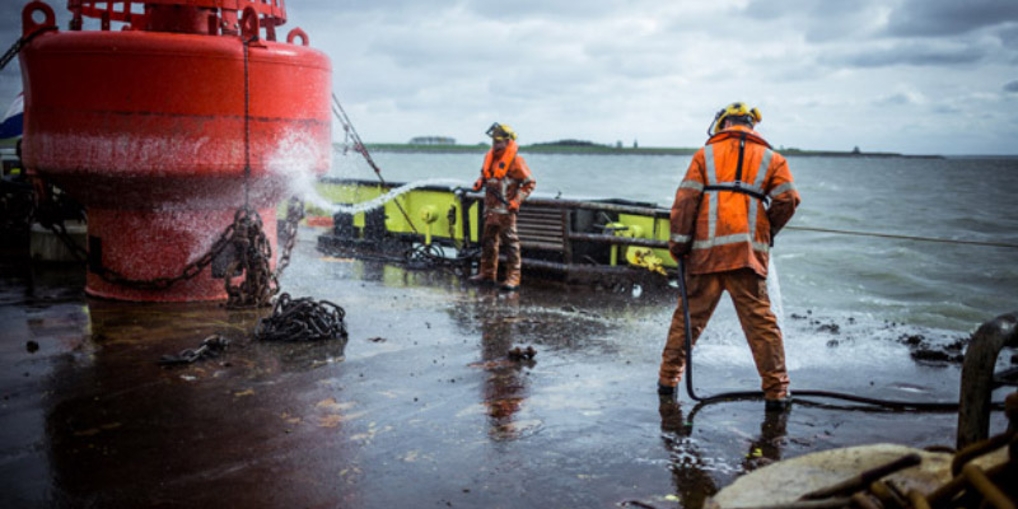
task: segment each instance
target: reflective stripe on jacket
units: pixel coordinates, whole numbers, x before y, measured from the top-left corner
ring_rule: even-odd
[[[704,274],[750,268],[762,277],[766,277],[769,253],[773,237],[791,219],[800,200],[785,158],[771,149],[765,140],[749,127],[735,126],[711,137],[705,146],[696,153],[678,190],[671,211],[671,226],[670,249],[676,257],[688,253],[687,271],[692,274]]]

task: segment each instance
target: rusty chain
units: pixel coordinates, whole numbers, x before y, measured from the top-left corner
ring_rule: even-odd
[[[280,250],[280,257],[278,261],[275,275],[278,280],[283,271],[290,263],[290,256],[297,240],[299,222],[306,216],[304,202],[296,196],[292,196],[288,201],[286,218],[283,231],[281,233],[284,238],[283,241],[284,245]]]
[[[292,299],[289,294],[284,292],[277,299],[271,315],[258,321],[254,334],[256,339],[289,342],[337,339],[345,341],[349,338],[344,321],[345,309],[324,299],[317,302],[308,297]]]
[[[246,207],[237,210],[233,225],[233,234],[230,240],[230,245],[233,250],[234,259],[229,265],[224,277],[224,287],[228,296],[226,307],[236,309],[268,306],[272,297],[278,292],[278,281],[269,268],[271,256],[271,245],[263,230],[260,216],[252,209]],[[234,275],[242,273],[244,277],[238,285],[233,283]]]
[[[163,355],[157,363],[165,366],[170,365],[191,364],[203,358],[208,358],[217,356],[222,352],[226,350],[230,342],[218,334],[214,334],[205,338],[197,349],[186,349],[175,355]]]

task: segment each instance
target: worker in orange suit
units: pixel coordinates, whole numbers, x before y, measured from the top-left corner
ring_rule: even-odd
[[[767,291],[768,260],[774,237],[792,218],[800,200],[785,158],[773,150],[754,128],[762,119],[759,111],[737,101],[719,111],[708,129],[709,140],[694,156],[678,189],[671,209],[669,249],[673,258],[684,262],[692,342],[700,336],[725,290],[729,293],[755,361],[768,411],[788,409],[791,402],[782,336]],[[686,366],[685,337],[685,319],[681,297],[670,324],[659,372],[658,393],[672,398]]]
[[[474,191],[485,190],[484,207],[484,223],[482,237],[482,251],[478,274],[470,278],[471,283],[496,287],[500,245],[506,250],[505,278],[500,287],[505,291],[518,291],[521,278],[521,258],[520,243],[517,231],[517,215],[521,204],[534,190],[536,183],[523,157],[518,154],[517,135],[510,126],[495,122],[486,133],[492,140],[492,147],[486,154],[480,176],[473,186]]]

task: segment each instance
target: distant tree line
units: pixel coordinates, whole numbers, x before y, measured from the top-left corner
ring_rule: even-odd
[[[597,144],[591,141],[570,139],[557,140],[559,141],[534,143],[532,146],[547,146],[552,147],[556,146],[561,147],[601,147],[606,145]]]

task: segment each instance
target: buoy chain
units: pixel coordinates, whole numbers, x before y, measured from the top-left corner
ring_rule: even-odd
[[[89,268],[103,280],[112,284],[144,290],[165,290],[177,282],[193,278],[212,263],[214,257],[224,250],[229,245],[235,226],[231,224],[221,235],[206,254],[184,267],[179,275],[172,277],[162,277],[144,280],[128,278],[119,272],[104,266]]]
[[[225,228],[213,245],[204,255],[185,266],[177,276],[156,278],[145,280],[127,278],[117,271],[104,267],[93,269],[102,279],[113,284],[145,290],[163,290],[180,281],[192,279],[213,263],[215,258],[229,248],[233,250],[234,259],[227,268],[224,278],[224,284],[228,297],[226,307],[231,308],[265,307],[271,304],[271,299],[279,290],[278,277],[289,262],[289,255],[296,241],[297,224],[303,216],[303,203],[298,207],[294,206],[288,214],[286,229],[287,239],[280,262],[274,274],[269,268],[272,255],[271,245],[263,230],[261,218],[256,211],[248,207],[238,209],[231,224]],[[246,276],[241,282],[233,284],[233,277],[242,273]]]
[[[165,355],[157,362],[161,365],[171,365],[188,364],[193,363],[203,358],[217,356],[226,349],[229,344],[228,340],[218,335],[211,335],[204,339],[201,344],[197,349],[186,349],[175,355]]]
[[[295,196],[289,199],[287,209],[287,215],[282,233],[284,240],[283,246],[280,250],[280,257],[278,261],[275,276],[277,280],[281,277],[283,270],[289,265],[291,253],[296,243],[299,223],[305,216],[304,201]]]
[[[57,27],[52,25],[42,27],[25,36],[22,37],[11,46],[0,59],[0,72],[4,69],[22,49],[26,45],[33,39],[39,35],[48,31],[57,30]]]
[[[240,308],[263,307],[271,305],[271,299],[279,290],[278,281],[273,273],[269,270],[271,257],[271,246],[263,230],[261,218],[255,210],[247,207],[237,210],[232,228],[233,233],[230,239],[234,251],[235,259],[230,263],[224,279],[225,289],[228,295],[227,308]],[[242,272],[245,278],[235,286],[232,281],[233,276]]]
[[[268,317],[259,320],[254,333],[256,339],[287,342],[314,341],[336,339],[347,340],[348,334],[344,320],[345,310],[334,303],[324,300],[315,301],[309,297],[293,299],[285,292],[278,295],[272,314]]]

